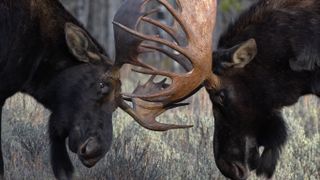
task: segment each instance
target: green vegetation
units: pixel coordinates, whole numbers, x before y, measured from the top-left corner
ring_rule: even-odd
[[[221,2],[220,0],[219,8],[221,11],[225,13],[226,12],[228,12],[232,10],[233,9],[237,11],[240,11],[242,9],[241,2],[238,0],[222,0]]]

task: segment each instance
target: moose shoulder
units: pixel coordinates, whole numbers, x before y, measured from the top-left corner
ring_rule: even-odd
[[[247,179],[250,170],[256,169],[256,174],[271,177],[274,173],[281,149],[286,140],[287,133],[285,123],[280,112],[282,107],[294,104],[301,96],[309,94],[320,96],[320,37],[319,33],[320,27],[320,2],[315,0],[261,0],[245,12],[227,29],[221,37],[218,44],[218,50],[213,53],[213,72],[218,75],[219,85],[215,91],[209,91],[213,106],[215,121],[214,150],[215,157],[218,167],[224,175],[233,179]],[[258,147],[265,147],[263,152],[260,156]]]

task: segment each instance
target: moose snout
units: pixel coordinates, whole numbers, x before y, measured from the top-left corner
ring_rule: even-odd
[[[79,147],[78,153],[79,158],[85,166],[90,167],[94,166],[103,156],[104,155],[102,146],[100,144],[97,139],[97,138],[90,137],[81,145]]]
[[[80,145],[78,154],[81,156],[86,157],[90,157],[94,156],[94,155],[99,149],[99,145],[96,139],[94,138],[90,138],[88,139],[81,145]]]
[[[235,179],[240,180],[246,180],[248,178],[250,171],[247,167],[239,163],[235,162],[233,163],[231,163],[232,167],[232,171],[234,175]]]
[[[250,171],[248,166],[244,164],[237,162],[228,162],[222,159],[221,159],[217,161],[217,165],[219,169],[222,173],[225,176],[233,180],[245,180],[249,177]]]

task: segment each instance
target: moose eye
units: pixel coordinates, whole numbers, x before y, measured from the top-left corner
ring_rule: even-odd
[[[223,90],[221,91],[220,91],[214,94],[214,100],[213,98],[214,103],[221,105],[225,104],[224,103],[225,98],[226,94],[227,93]]]
[[[104,83],[99,83],[99,86],[101,94],[105,95],[109,93],[110,89],[109,85]]]

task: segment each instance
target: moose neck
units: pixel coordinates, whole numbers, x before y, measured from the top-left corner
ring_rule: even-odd
[[[16,64],[20,67],[14,67],[22,70],[17,72],[17,81],[14,88],[12,86],[12,93],[19,91],[26,93],[32,96],[47,107],[50,106],[47,101],[48,92],[53,82],[61,73],[67,71],[71,68],[82,64],[70,53],[70,52],[65,40],[65,25],[68,21],[81,27],[80,23],[56,0],[24,0],[19,3],[14,3],[13,5],[18,7],[7,6],[9,7],[7,17],[9,21],[16,21],[11,23],[11,28],[16,30],[13,33],[5,32],[4,33],[9,35],[8,42],[17,39],[18,39],[18,43],[14,45],[19,52],[9,52],[9,59],[20,59]],[[21,9],[21,14],[17,13],[14,9]],[[21,27],[24,27],[23,32]],[[4,76],[9,76],[4,73]]]
[[[268,103],[270,107],[274,107],[274,109],[279,109],[283,107],[292,105],[297,102],[300,97],[309,94],[313,94],[310,86],[313,74],[310,72],[305,71],[303,72],[296,72],[291,70],[286,64],[284,59],[279,62],[275,61],[271,64],[266,63],[269,60],[265,59],[265,62],[263,58],[260,58],[261,62],[254,62],[249,66],[248,66],[243,75],[238,78],[244,82],[252,89],[258,99],[262,97],[266,97],[264,101]]]
[[[298,30],[307,28],[301,26],[305,23],[297,21],[303,21],[297,16],[290,16],[294,13],[288,13],[280,11],[268,11],[264,12],[262,8],[257,11],[257,7],[253,7],[247,12],[241,15],[235,23],[230,25],[228,30],[221,36],[219,43],[219,49],[227,49],[244,42],[251,38],[255,39],[257,43],[258,52],[256,57],[244,68],[231,72],[231,77],[236,77],[233,79],[241,79],[253,89],[257,92],[257,96],[268,97],[266,100],[270,101],[270,104],[277,108],[294,104],[301,96],[309,94],[319,94],[319,71],[319,67],[314,67],[318,59],[316,54],[311,53],[304,55],[303,52],[313,52],[313,50],[307,51],[299,46],[312,47],[309,42],[313,42]],[[296,67],[291,65],[297,61],[308,62],[301,65],[310,64],[310,69],[308,66],[304,67]],[[310,31],[317,28],[316,25],[308,27]],[[294,26],[290,26],[293,20],[295,21]],[[306,57],[305,59],[299,60],[300,57]],[[296,39],[292,43],[291,39]]]

